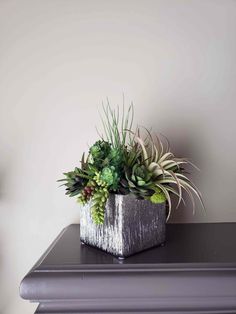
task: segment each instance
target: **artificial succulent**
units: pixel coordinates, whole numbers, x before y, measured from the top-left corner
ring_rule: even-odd
[[[76,167],[74,170],[66,173],[64,173],[65,178],[57,181],[60,182],[64,182],[62,185],[66,186],[66,195],[68,195],[71,197],[75,196],[81,193],[81,192],[86,185],[88,181],[88,178],[86,174],[80,168]]]
[[[106,159],[110,153],[111,149],[111,145],[107,142],[103,140],[98,140],[90,147],[89,151],[90,159],[91,163],[98,167],[99,168],[101,168],[104,162],[106,162]]]
[[[70,196],[77,196],[80,203],[85,204],[91,202],[91,213],[94,223],[99,224],[103,223],[105,215],[105,206],[110,193],[125,194],[131,193],[140,199],[146,199],[156,204],[168,201],[169,207],[168,219],[171,213],[171,194],[176,195],[179,200],[178,205],[183,199],[183,190],[187,193],[195,206],[193,195],[197,197],[203,205],[201,195],[198,189],[190,180],[186,174],[184,168],[187,164],[191,164],[187,159],[181,158],[176,158],[172,152],[170,152],[168,142],[165,146],[157,135],[154,139],[152,134],[147,129],[142,137],[140,130],[132,131],[133,115],[133,106],[131,105],[126,114],[123,107],[122,113],[118,110],[112,110],[108,102],[107,107],[103,107],[105,117],[102,121],[106,139],[103,136],[90,147],[87,159],[82,156],[81,167],[69,172],[64,173],[65,178],[58,181],[63,181],[66,188],[66,193]]]

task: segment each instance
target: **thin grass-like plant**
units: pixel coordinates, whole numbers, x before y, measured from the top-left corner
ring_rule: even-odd
[[[107,101],[107,105],[102,104],[102,114],[100,114],[102,123],[106,138],[107,141],[110,142],[113,148],[120,148],[125,146],[127,141],[127,135],[128,131],[132,129],[134,114],[133,102],[130,106],[129,105],[127,112],[125,112],[124,103],[123,104],[122,113],[120,119],[120,113],[119,108],[118,106],[116,110],[111,108],[108,98]]]

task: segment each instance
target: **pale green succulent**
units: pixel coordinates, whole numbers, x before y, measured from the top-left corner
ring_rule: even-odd
[[[115,167],[113,166],[109,166],[111,167],[106,167],[102,169],[101,176],[100,175],[101,180],[107,184],[107,186],[114,190],[116,190],[118,186],[119,181],[119,177]]]
[[[156,192],[150,197],[150,201],[155,204],[158,204],[166,202],[166,198],[164,193],[161,191],[157,192]]]

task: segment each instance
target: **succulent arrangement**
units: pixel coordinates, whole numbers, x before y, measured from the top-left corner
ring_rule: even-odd
[[[193,205],[193,210],[195,206],[194,195],[199,199],[203,207],[202,197],[198,189],[188,177],[185,170],[185,166],[192,163],[184,158],[178,158],[172,153],[167,140],[165,145],[158,135],[154,135],[146,129],[137,128],[132,130],[134,113],[132,104],[125,113],[124,107],[121,113],[118,107],[116,110],[112,109],[108,102],[107,106],[103,106],[103,115],[102,120],[104,131],[104,136],[100,134],[100,139],[93,144],[90,148],[87,157],[83,154],[80,167],[64,174],[65,178],[60,180],[66,188],[66,194],[72,197],[76,196],[82,205],[91,202],[91,213],[93,220],[96,224],[102,224],[104,220],[105,206],[110,193],[123,194],[127,194],[131,193],[139,199],[143,199],[148,200],[153,203],[161,203],[167,201],[169,205],[168,219],[171,213],[171,195],[176,195],[178,198],[178,207],[183,198],[183,192],[188,193]]]

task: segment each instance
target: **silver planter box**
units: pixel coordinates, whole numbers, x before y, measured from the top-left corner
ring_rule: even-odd
[[[109,198],[106,205],[104,223],[100,225],[96,225],[92,220],[90,213],[91,204],[87,204],[81,208],[80,223],[80,238],[83,243],[99,248],[118,257],[126,257],[149,248],[163,244],[165,242],[166,226],[166,203],[154,204],[147,200],[141,200],[137,199],[131,194],[126,195],[110,194]]]

